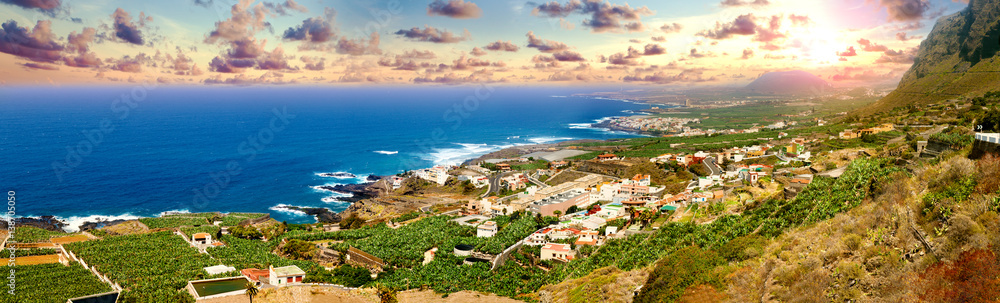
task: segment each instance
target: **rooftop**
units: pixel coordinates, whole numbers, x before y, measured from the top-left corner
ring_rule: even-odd
[[[542,248],[542,249],[559,251],[566,252],[570,251],[570,247],[572,247],[568,244],[548,243],[546,243]]]
[[[294,265],[290,265],[288,266],[275,268],[273,269],[277,277],[296,276],[305,275],[305,272],[298,267]]]

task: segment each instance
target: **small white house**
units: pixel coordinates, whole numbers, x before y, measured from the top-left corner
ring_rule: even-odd
[[[212,243],[212,239],[211,234],[207,233],[196,233],[192,235],[192,242],[196,244],[208,245]]]
[[[575,259],[575,252],[571,248],[570,244],[546,243],[541,249],[541,260],[550,260],[557,259],[567,261]]]
[[[487,221],[477,227],[477,237],[493,237],[497,233],[498,227],[494,221]]]
[[[269,266],[269,280],[271,284],[276,285],[297,284],[301,283],[305,275],[304,271],[294,265],[275,268],[273,266]]]

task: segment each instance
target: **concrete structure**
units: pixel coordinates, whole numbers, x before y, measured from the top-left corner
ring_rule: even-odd
[[[269,279],[270,271],[261,269],[252,268],[248,268],[241,270],[241,274],[248,279],[254,282],[256,282],[258,286],[262,283],[270,283],[268,279]]]
[[[269,280],[271,285],[278,285],[297,284],[301,283],[306,273],[295,265],[286,266],[277,268],[269,265]]]
[[[496,223],[492,221],[487,221],[477,227],[477,237],[493,237],[498,232],[498,227]]]
[[[212,238],[211,234],[207,233],[196,233],[192,235],[192,242],[196,244],[207,245],[212,244]]]
[[[579,208],[584,208],[590,204],[590,194],[582,189],[572,189],[565,192],[531,203],[528,208],[531,212],[540,214],[544,216],[553,216],[555,211],[565,214],[570,207],[575,205]]]
[[[444,185],[449,177],[448,172],[450,168],[443,166],[436,166],[431,168],[426,169],[422,169],[413,171],[415,175],[419,178],[434,182],[440,185]]]
[[[571,248],[569,244],[546,243],[541,249],[541,260],[558,260],[567,261],[575,259],[575,252]]]
[[[995,143],[1000,144],[1000,133],[975,133],[975,139],[978,140],[991,143]]]
[[[382,268],[386,266],[386,263],[381,259],[358,249],[353,247],[349,247],[346,257],[346,263],[352,265],[364,267],[374,274],[382,271]]]
[[[578,245],[588,245],[597,246],[603,244],[603,237],[601,237],[598,231],[594,230],[585,230],[578,233],[578,240],[573,244]]]
[[[528,238],[526,242],[525,240],[525,245],[541,245],[546,244],[548,235],[554,230],[550,228],[546,228],[532,233]]]
[[[618,227],[616,226],[608,226],[605,230],[605,236],[611,236],[616,235],[618,231]]]

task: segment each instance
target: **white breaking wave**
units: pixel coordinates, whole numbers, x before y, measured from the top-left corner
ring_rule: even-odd
[[[338,171],[340,172],[324,173],[315,173],[316,176],[329,178],[344,179],[351,179],[359,177],[349,172]]]
[[[470,159],[495,151],[514,146],[515,145],[497,145],[479,144],[457,143],[455,144],[461,146],[461,148],[446,148],[436,149],[423,158],[432,162],[436,165],[457,165],[466,160]]]
[[[536,144],[543,144],[551,142],[562,141],[572,140],[573,138],[564,137],[558,138],[560,137],[535,137],[537,138],[532,138],[527,140]]]
[[[385,151],[380,150],[376,151],[373,152],[386,155],[391,155],[398,154],[398,151]]]
[[[592,124],[590,123],[570,123],[572,124],[568,124],[570,129],[588,129],[592,128]]]
[[[343,200],[341,200],[342,196],[331,196],[329,197],[325,197],[321,199],[322,202],[327,203],[345,204],[349,204],[351,203]]]
[[[86,222],[110,221],[119,220],[134,220],[141,217],[126,213],[121,215],[96,215],[63,217],[55,217],[55,218],[68,224],[62,228],[67,232],[75,232],[79,231],[79,227]]]
[[[275,211],[288,214],[300,216],[308,216],[308,214],[303,211],[287,208],[292,206],[293,205],[281,204],[277,204],[277,205],[270,207],[269,210]]]

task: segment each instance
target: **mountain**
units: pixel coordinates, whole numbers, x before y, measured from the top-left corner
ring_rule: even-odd
[[[775,94],[781,95],[794,94],[816,94],[824,91],[830,88],[830,84],[821,78],[813,74],[804,71],[796,70],[797,71],[774,72],[765,73],[746,86],[744,89],[754,93]]]
[[[1000,58],[996,55],[1000,49],[1000,0],[971,0],[967,8],[957,13],[939,19],[930,34],[920,45],[912,67],[905,73],[896,90],[866,109],[869,113],[911,104],[926,104],[966,96],[977,96],[989,91],[1000,90]]]

